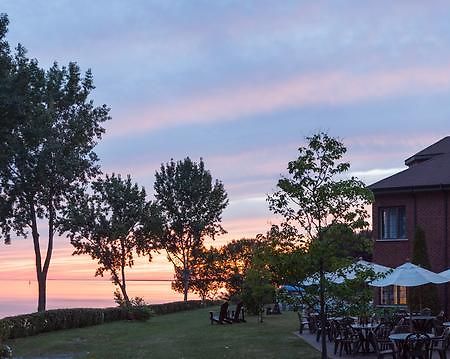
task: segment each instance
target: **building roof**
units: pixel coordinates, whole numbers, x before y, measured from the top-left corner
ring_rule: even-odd
[[[377,182],[368,187],[376,193],[381,192],[390,192],[414,190],[425,190],[443,188],[450,188],[450,136],[448,136],[410,157],[404,163],[410,167],[407,169]]]
[[[429,159],[435,156],[447,153],[450,153],[450,136],[447,136],[435,143],[422,150],[410,157],[405,160],[405,165],[410,166],[415,164]]]

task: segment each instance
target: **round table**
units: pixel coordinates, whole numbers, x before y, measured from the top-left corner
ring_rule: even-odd
[[[399,350],[400,351],[399,356],[401,358],[405,357],[404,356],[402,348],[406,339],[411,333],[395,333],[389,335],[389,338]],[[431,339],[432,339],[436,336],[432,334],[427,334],[427,336]]]
[[[362,352],[365,353],[369,353],[370,349],[369,344],[370,344],[369,337],[369,332],[376,328],[378,324],[367,323],[369,324],[352,324],[351,327],[360,333],[360,347],[362,348]]]

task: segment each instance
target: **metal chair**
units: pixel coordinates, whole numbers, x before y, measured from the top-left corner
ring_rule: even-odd
[[[440,359],[445,359],[447,358],[446,354],[446,350],[448,346],[448,342],[450,334],[450,328],[448,327],[446,328],[445,328],[441,336],[437,336],[433,338],[431,338],[430,345],[430,351],[429,355],[430,359],[432,358],[434,352],[438,353]]]
[[[429,336],[424,333],[411,333],[406,337],[403,352],[404,357],[410,359],[414,359],[418,358],[423,359],[430,359],[430,345],[431,341]]]
[[[376,332],[369,332],[369,343],[373,346],[378,359],[383,359],[387,356],[391,356],[393,359],[397,359],[397,353],[396,348],[392,342],[388,339],[389,334],[385,337],[377,337]]]

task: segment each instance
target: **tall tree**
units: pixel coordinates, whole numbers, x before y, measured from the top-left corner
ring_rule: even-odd
[[[307,145],[298,149],[298,158],[288,163],[288,170],[289,176],[281,178],[278,182],[278,191],[268,197],[269,207],[273,212],[284,217],[283,227],[297,232],[297,238],[307,246],[312,246],[316,247],[313,261],[320,276],[319,294],[320,300],[320,311],[323,328],[326,324],[325,292],[326,282],[325,273],[328,265],[332,263],[333,252],[329,250],[327,244],[339,238],[327,233],[337,225],[341,224],[352,230],[365,229],[368,225],[366,207],[373,200],[373,195],[362,182],[353,177],[347,179],[343,176],[350,169],[350,164],[341,160],[347,150],[342,142],[329,136],[325,133],[318,133],[306,138]],[[326,337],[322,335],[322,359],[327,357]]]
[[[189,281],[189,290],[194,293],[198,294],[203,301],[207,299],[214,299],[218,294],[223,284],[222,279],[223,270],[220,251],[214,247],[210,247],[209,249],[203,247],[196,250],[193,254],[191,262],[191,269]],[[183,272],[179,270],[175,274],[175,279],[172,285],[173,289],[184,294],[184,289]]]
[[[132,182],[129,175],[126,180],[114,174],[103,179],[98,179],[92,183],[92,194],[80,196],[74,199],[66,209],[62,229],[68,232],[72,244],[75,248],[74,255],[88,254],[99,263],[95,276],[103,276],[105,271],[110,273],[112,282],[119,288],[126,305],[130,307],[130,302],[126,287],[126,268],[131,268],[134,263],[134,252],[147,255],[151,261],[151,251],[158,249],[159,229],[161,225],[155,206],[147,202],[145,189]]]
[[[13,136],[1,143],[0,153],[7,154],[0,159],[0,225],[1,235],[8,241],[12,232],[19,236],[32,235],[35,255],[35,263],[39,294],[38,301],[38,312],[46,309],[46,281],[51,259],[55,234],[58,230],[62,213],[70,198],[80,193],[91,178],[100,173],[94,148],[104,131],[100,124],[109,119],[107,105],[95,107],[90,95],[94,88],[92,75],[89,70],[82,76],[79,68],[74,62],[65,67],[60,68],[56,63],[47,71],[40,68],[37,61],[28,59],[24,48],[19,45],[11,62],[9,87],[14,90],[7,99],[11,104],[7,117]],[[44,228],[48,230],[47,236],[47,248],[44,256],[41,252],[42,241],[41,235]]]
[[[421,286],[409,288],[408,289],[410,293],[409,295],[410,305],[413,310],[420,310],[423,308],[427,307],[431,309],[433,313],[438,313],[441,309],[438,296],[437,289],[435,284],[427,284]],[[419,225],[415,230],[413,245],[412,263],[419,265],[426,269],[431,270],[431,265],[429,259],[425,231]]]
[[[241,294],[243,288],[244,278],[248,269],[249,269],[252,263],[252,259],[255,253],[255,250],[260,243],[255,239],[242,238],[238,240],[233,240],[220,248],[221,273],[222,283],[229,297],[237,296]]]
[[[190,285],[189,281],[191,273],[195,251],[203,246],[204,241],[207,237],[214,239],[218,235],[226,233],[221,224],[221,215],[228,202],[226,193],[222,183],[217,180],[213,182],[210,172],[205,169],[203,159],[198,163],[194,162],[188,157],[182,161],[175,162],[172,160],[166,164],[162,164],[159,172],[156,172],[156,178],[154,186],[156,201],[160,208],[164,225],[163,230],[162,243],[169,261],[173,263],[176,273],[182,273],[184,299],[186,302]]]

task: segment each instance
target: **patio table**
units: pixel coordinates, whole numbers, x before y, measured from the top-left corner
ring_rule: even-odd
[[[389,339],[393,342],[396,348],[398,348],[400,358],[404,358],[403,349],[404,344],[406,339],[411,333],[395,333],[389,335]],[[427,334],[427,336],[431,339],[432,339],[436,336],[432,334]]]
[[[370,348],[369,333],[379,325],[377,324],[367,323],[369,324],[352,324],[351,326],[354,330],[358,331],[360,340],[360,346],[362,350],[363,353],[368,353],[370,352]]]

